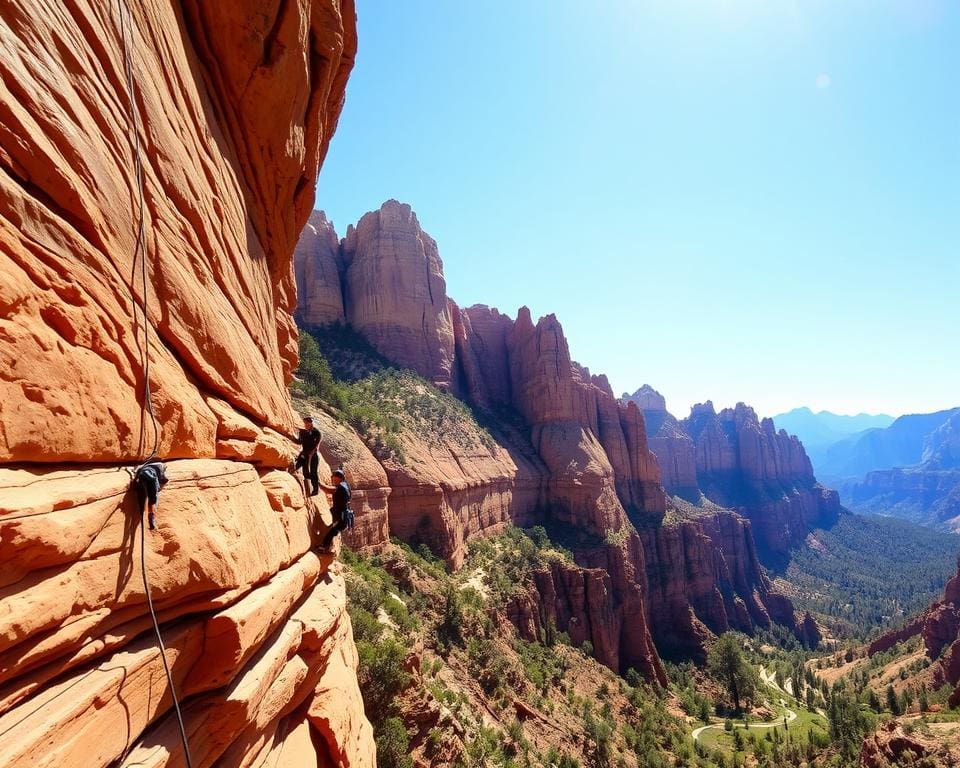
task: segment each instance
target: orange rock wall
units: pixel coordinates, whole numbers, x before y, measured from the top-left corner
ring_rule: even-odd
[[[373,743],[356,682],[356,660],[341,575],[309,551],[323,517],[285,470],[293,452],[288,384],[296,361],[292,252],[312,206],[316,176],[338,118],[356,45],[354,12],[351,0],[130,2],[101,4],[76,0],[44,5],[13,0],[0,9],[0,764],[6,766],[183,765],[183,757],[141,577],[145,566],[197,765],[274,765],[285,746],[305,765],[373,765]],[[168,461],[170,482],[161,494],[158,531],[144,535],[129,473],[155,442],[143,395],[146,358],[159,426],[158,455]],[[128,30],[135,108],[127,93],[124,28]],[[142,148],[143,208],[140,204],[134,135]],[[137,242],[142,209],[145,238]],[[146,293],[138,280],[146,263]]]

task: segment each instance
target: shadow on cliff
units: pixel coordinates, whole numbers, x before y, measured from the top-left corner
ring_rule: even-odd
[[[123,531],[118,560],[117,580],[115,588],[115,600],[120,601],[133,575],[137,558],[136,548],[138,540],[137,531],[143,523],[143,501],[132,481],[120,501],[120,511],[123,516]]]
[[[800,550],[809,546],[810,538],[817,531],[832,531],[844,517],[856,517],[855,513],[840,506],[836,511],[830,511],[823,514],[818,521],[811,525],[810,530],[804,541],[786,551],[773,550],[757,541],[757,555],[761,563],[769,573],[771,578],[784,577],[796,553]]]

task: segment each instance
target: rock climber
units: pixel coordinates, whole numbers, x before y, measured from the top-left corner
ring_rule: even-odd
[[[320,483],[318,476],[319,455],[318,450],[321,439],[320,431],[314,426],[312,415],[303,414],[303,429],[299,430],[297,441],[301,447],[301,452],[296,461],[296,466],[302,466],[305,490],[309,484],[312,488],[308,495],[313,496],[318,495]]]
[[[168,482],[165,465],[159,461],[151,461],[138,468],[134,478],[140,499],[141,509],[146,505],[148,513],[148,521],[150,530],[156,530],[156,514],[158,510],[158,499],[161,488]]]
[[[352,491],[345,479],[345,473],[343,469],[337,469],[332,472],[330,485],[321,484],[322,489],[331,494],[332,498],[331,512],[333,517],[333,524],[327,532],[320,546],[320,551],[325,552],[330,550],[334,537],[347,527],[352,527],[353,513],[349,506]]]

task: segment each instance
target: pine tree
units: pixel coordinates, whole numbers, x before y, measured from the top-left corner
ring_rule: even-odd
[[[722,634],[708,652],[708,669],[715,679],[727,686],[737,712],[741,711],[741,701],[752,700],[757,684],[757,678],[755,670],[745,659],[736,636],[730,632]]]
[[[892,685],[888,685],[886,692],[887,709],[895,716],[902,714],[900,707],[900,703]]]

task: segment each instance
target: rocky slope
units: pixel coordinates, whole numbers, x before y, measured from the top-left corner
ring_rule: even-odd
[[[356,44],[351,1],[209,3],[175,2],[110,5],[7,3],[0,13],[0,441],[0,761],[5,766],[184,765],[184,759],[142,578],[150,587],[196,765],[275,765],[279,760],[320,765],[371,765],[373,745],[356,682],[356,658],[340,572],[309,552],[320,514],[285,470],[292,452],[288,384],[297,361],[292,252],[312,205],[315,179],[339,114]],[[170,483],[161,495],[159,531],[145,535],[129,473],[156,443],[158,455],[169,462]],[[146,362],[158,430],[145,408]],[[125,74],[129,62],[134,90],[132,113]],[[142,211],[137,158],[142,159]]]
[[[387,513],[389,531],[415,543],[426,542],[455,566],[462,562],[468,537],[502,530],[504,525],[542,523],[568,532],[578,566],[533,580],[527,606],[516,605],[515,615],[537,622],[534,607],[541,602],[560,629],[590,640],[599,659],[616,668],[636,667],[648,676],[663,679],[652,637],[659,637],[664,648],[683,636],[683,650],[699,654],[709,631],[769,624],[771,615],[793,627],[792,607],[767,584],[754,557],[750,523],[729,510],[719,510],[707,520],[687,519],[681,526],[665,520],[668,510],[657,463],[649,448],[643,414],[636,404],[618,402],[604,376],[595,376],[572,360],[560,323],[552,315],[534,321],[526,307],[513,319],[483,305],[462,309],[446,296],[437,249],[408,206],[389,200],[378,212],[367,214],[334,251],[320,214],[305,232],[297,258],[298,291],[305,307],[327,306],[322,297],[339,293],[332,276],[339,277],[345,312],[303,312],[305,324],[346,320],[383,354],[471,403],[489,425],[494,444],[469,449],[440,434],[426,440],[410,428],[403,433],[406,461],[380,456],[391,487]],[[686,547],[684,537],[697,544],[680,563],[673,559]],[[305,277],[310,274],[324,276],[316,287]]]
[[[628,399],[642,401],[646,418],[651,427],[651,447],[664,471],[664,486],[667,492],[699,504],[707,502],[734,510],[751,521],[760,550],[764,554],[781,555],[801,542],[813,526],[827,524],[840,513],[838,494],[816,483],[811,464],[799,440],[783,431],[777,431],[771,419],[759,419],[753,409],[743,404],[717,412],[710,402],[693,406],[689,417],[680,422],[667,412],[665,402],[652,388],[644,387]]]
[[[950,706],[960,705],[960,570],[945,586],[943,599],[933,604],[902,628],[884,635],[872,642],[866,650],[869,656],[891,649],[896,645],[917,637],[921,637],[926,656],[932,663],[923,670],[931,691],[947,683],[954,689],[949,699]]]
[[[960,747],[955,740],[938,738],[927,729],[926,733],[916,731],[908,725],[906,729],[895,721],[889,721],[864,740],[859,758],[861,768],[898,768],[898,766],[923,765],[929,768],[949,768],[958,764],[960,760]]]

